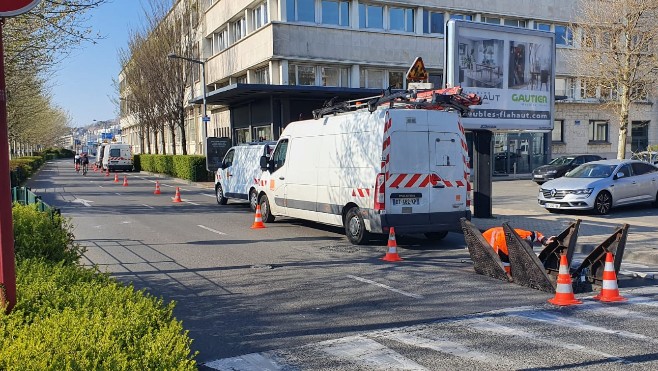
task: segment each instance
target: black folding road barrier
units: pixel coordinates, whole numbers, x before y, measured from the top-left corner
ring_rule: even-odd
[[[502,223],[509,255],[511,275],[505,272],[502,262],[493,248],[485,239],[477,227],[471,222],[462,217],[461,224],[467,246],[476,272],[480,274],[547,292],[555,292],[556,283],[561,255],[566,254],[569,264],[571,264],[576,245],[581,220],[578,219],[570,224],[567,228],[557,235],[555,239],[538,254],[534,252],[532,246],[518,235],[508,223]],[[569,268],[573,283],[573,289],[575,293],[589,292],[601,285],[606,253],[611,251],[615,257],[615,269],[618,273],[623,256],[629,226],[625,224],[617,229],[614,233],[592,251],[577,269]]]

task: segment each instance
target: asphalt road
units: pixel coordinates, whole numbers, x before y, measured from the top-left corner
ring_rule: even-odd
[[[398,237],[399,252],[405,261],[391,264],[380,260],[386,251],[386,240],[376,241],[370,246],[351,246],[340,229],[293,220],[279,219],[262,230],[249,229],[255,217],[245,202],[217,206],[212,190],[143,174],[119,173],[119,183],[98,173],[77,176],[70,161],[57,161],[48,164],[28,185],[48,203],[59,208],[73,220],[76,239],[88,249],[83,261],[166,300],[176,300],[175,315],[190,332],[198,362],[210,369],[260,370],[270,369],[337,370],[416,369],[420,370],[557,368],[657,369],[658,309],[656,281],[644,279],[626,279],[619,284],[629,301],[611,308],[582,295],[585,305],[557,309],[546,302],[552,295],[487,278],[474,273],[461,235],[452,233],[440,244],[410,237]],[[509,197],[514,205],[521,195],[504,196],[514,182],[494,186],[494,202]],[[183,203],[172,203],[175,186],[180,187]],[[163,195],[153,195],[156,180],[161,181]],[[121,186],[125,174],[129,186]]]

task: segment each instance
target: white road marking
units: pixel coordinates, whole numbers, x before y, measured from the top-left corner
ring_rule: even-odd
[[[347,277],[358,281],[374,285],[406,296],[411,297],[418,299],[423,299],[422,295],[410,293],[400,290],[391,287],[377,282],[360,277],[351,275],[347,275]]]
[[[213,198],[217,197],[214,195],[204,193],[201,195]]]
[[[182,201],[188,203],[192,205],[199,206],[200,206],[199,204],[183,199],[182,200]]]
[[[170,187],[170,188],[174,188],[174,186],[166,184],[161,183],[161,186]]]
[[[182,191],[184,191],[189,192],[190,190],[189,189],[181,188],[179,189]]]
[[[346,359],[352,362],[377,369],[398,370],[427,370],[423,366],[384,346],[373,340],[360,336],[352,336],[318,343],[319,350],[342,359]]]
[[[216,230],[202,225],[198,225],[198,227],[220,235],[226,235],[226,233],[219,231]]]
[[[87,207],[91,207],[93,205],[89,204],[94,202],[94,201],[77,198],[70,202],[76,203],[80,203]]]
[[[270,358],[260,353],[254,353],[236,357],[217,360],[203,364],[205,366],[216,370],[229,371],[233,371],[237,370],[246,371],[270,371],[281,370],[284,368],[278,364],[275,359]]]
[[[155,208],[149,205],[143,204],[142,205],[142,206],[152,209],[153,209]]]
[[[115,194],[120,196],[122,194],[119,193],[115,193]]]

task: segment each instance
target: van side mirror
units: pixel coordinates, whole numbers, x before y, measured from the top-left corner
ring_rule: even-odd
[[[266,171],[264,170],[269,170],[269,158],[266,156],[264,155],[260,157],[260,166],[261,170]]]

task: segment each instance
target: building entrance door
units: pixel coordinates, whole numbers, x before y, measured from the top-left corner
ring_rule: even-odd
[[[648,135],[649,121],[632,121],[631,132],[631,152],[639,152],[647,150],[648,142]]]

